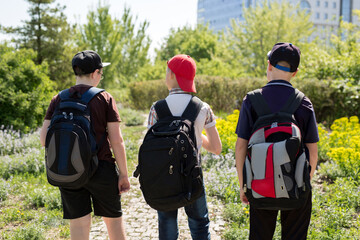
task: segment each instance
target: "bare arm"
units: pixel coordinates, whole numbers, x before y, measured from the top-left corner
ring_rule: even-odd
[[[211,127],[206,129],[205,128],[206,136],[202,134],[201,136],[203,144],[202,145],[205,149],[217,155],[219,155],[220,154],[222,150],[222,146],[218,131],[217,132],[216,126]]]
[[[112,149],[114,153],[116,162],[118,166],[120,174],[119,179],[119,192],[120,194],[126,192],[130,189],[130,184],[128,178],[127,165],[125,149],[125,145],[123,139],[120,129],[120,125],[119,122],[108,122],[107,125],[108,131],[108,135]]]
[[[249,203],[245,195],[243,187],[243,168],[247,152],[248,140],[242,139],[243,138],[238,138],[236,143],[235,150],[236,169],[237,169],[238,176],[240,188],[240,198],[243,203],[247,204]]]
[[[40,141],[42,146],[45,146],[46,136],[48,128],[50,124],[50,120],[44,120],[43,125],[40,132]]]
[[[317,143],[307,143],[305,144],[309,151],[309,158],[311,168],[310,177],[312,178],[315,172],[318,160],[318,150]]]

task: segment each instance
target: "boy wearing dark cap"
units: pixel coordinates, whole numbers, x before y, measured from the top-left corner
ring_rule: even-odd
[[[70,219],[70,229],[71,239],[89,239],[92,207],[94,208],[94,214],[102,217],[106,225],[110,239],[125,239],[125,233],[123,225],[120,194],[128,191],[130,187],[127,171],[125,148],[124,143],[119,126],[120,118],[114,98],[108,92],[104,91],[97,94],[89,103],[91,123],[94,131],[99,148],[97,154],[99,161],[98,167],[95,173],[85,185],[78,189],[74,189],[60,188],[62,202],[64,215],[64,219]],[[77,53],[72,60],[72,65],[76,78],[76,84],[69,89],[70,94],[82,95],[92,87],[96,87],[99,83],[103,76],[103,68],[111,63],[103,63],[99,55],[95,51],[88,50]],[[51,119],[56,107],[60,101],[59,93],[52,99],[46,114],[40,135],[41,144],[44,146],[47,132]],[[111,148],[115,156],[114,159]]]
[[[280,111],[290,96],[295,90],[289,81],[296,75],[300,61],[300,49],[291,43],[276,43],[268,55],[267,77],[268,82],[265,86],[261,88],[261,93],[269,108],[274,113]],[[243,168],[248,148],[248,143],[254,123],[258,118],[257,114],[248,97],[245,97],[243,101],[236,131],[238,136],[235,153],[236,165],[240,186],[240,198],[243,203],[249,204],[243,188]],[[298,108],[295,112],[294,116],[299,126],[303,140],[305,144],[305,150],[311,166],[310,179],[314,174],[318,160],[317,149],[317,143],[319,140],[314,110],[311,101],[305,96]],[[282,239],[306,239],[308,227],[310,222],[312,202],[310,193],[305,205],[300,208],[292,210],[281,210]],[[249,239],[257,239],[261,240],[272,239],[275,229],[278,210],[266,210],[253,207],[250,202],[250,233]]]
[[[176,55],[168,61],[168,66],[166,72],[166,84],[170,93],[165,99],[170,111],[173,116],[181,116],[189,103],[192,97],[190,93],[196,93],[196,89],[194,81],[196,70],[196,66],[195,62],[190,56],[184,55]],[[218,132],[215,125],[216,123],[214,114],[208,104],[203,102],[202,107],[196,119],[194,124],[196,140],[196,144],[198,151],[202,146],[207,150],[215,154],[221,154],[221,143]],[[185,211],[188,217],[190,231],[193,239],[200,240],[210,239],[208,212],[205,193],[193,203],[185,207]],[[172,240],[178,238],[177,210],[165,212],[158,210],[159,236],[159,240]],[[158,121],[158,117],[154,105],[150,109],[148,124],[148,129]],[[201,133],[205,128],[206,136]]]

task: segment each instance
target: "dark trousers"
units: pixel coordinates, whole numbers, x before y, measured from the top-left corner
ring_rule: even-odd
[[[312,204],[312,194],[310,193],[307,201],[305,205],[301,208],[293,210],[281,210],[281,232],[282,240],[306,240],[307,236],[307,233],[310,221]],[[252,208],[250,204],[250,233],[249,240],[271,240],[275,231],[278,212],[278,210],[265,210]]]

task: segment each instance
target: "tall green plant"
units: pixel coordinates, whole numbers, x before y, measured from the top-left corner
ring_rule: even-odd
[[[64,13],[65,7],[58,4],[54,6],[55,0],[26,0],[30,5],[28,12],[30,20],[24,21],[24,26],[16,27],[2,28],[7,33],[11,33],[15,35],[12,41],[15,42],[17,47],[20,48],[32,49],[36,52],[36,56],[34,57],[34,61],[37,65],[47,61],[48,65],[50,79],[56,82],[59,89],[69,85],[71,81],[72,71],[70,63],[73,53],[71,42],[73,28],[68,24],[67,19]]]
[[[350,22],[341,21],[336,33],[332,34],[330,40],[330,44],[326,45],[321,43],[312,43],[309,47],[308,51],[306,51],[305,58],[301,65],[304,69],[303,73],[300,73],[303,78],[316,78],[320,80],[327,79],[336,80],[342,80],[344,85],[345,84],[350,87],[355,86],[360,84],[360,65],[358,64],[360,61],[360,26]],[[360,10],[354,12],[354,14],[360,17]],[[357,98],[360,96],[357,93]]]
[[[27,132],[37,127],[42,123],[46,108],[54,92],[53,91],[54,84],[50,81],[47,75],[47,68],[46,64],[38,65],[37,66],[33,60],[36,55],[34,51],[24,49],[18,50],[2,45],[0,47],[0,125],[11,126],[15,129]]]
[[[213,55],[218,53],[219,49],[218,35],[211,30],[206,26],[198,25],[194,28],[190,26],[186,26],[177,29],[173,28],[170,30],[169,35],[165,38],[160,50],[157,50],[157,58],[164,61],[168,60],[172,57],[177,54],[185,54],[189,55],[197,61],[199,61],[202,59],[206,59],[211,60]]]
[[[132,16],[129,8],[125,7],[121,19],[114,18],[109,14],[110,5],[103,5],[99,2],[97,9],[89,11],[86,24],[77,26],[79,35],[77,43],[79,50],[90,49],[97,51],[105,62],[112,62],[105,70],[105,77],[101,83],[102,87],[107,87],[120,82],[123,86],[130,82],[136,80],[138,70],[149,61],[147,57],[148,51],[150,44],[150,40],[146,33],[149,23],[145,21],[136,26],[136,22],[137,18]]]
[[[303,11],[299,11],[300,8],[293,5],[286,1],[279,3],[276,1],[263,0],[262,2],[253,7],[244,10],[244,15],[245,21],[241,22],[233,20],[231,24],[231,28],[227,33],[226,39],[229,50],[232,52],[233,60],[239,66],[244,66],[247,74],[251,76],[264,76],[266,72],[267,60],[266,56],[276,42],[291,42],[301,48],[302,43],[307,42],[308,38],[311,34],[312,30],[312,24],[309,20],[310,15]]]

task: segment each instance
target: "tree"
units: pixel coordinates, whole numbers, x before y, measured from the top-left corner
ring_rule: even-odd
[[[51,99],[54,94],[53,90],[54,84],[47,76],[48,72],[46,64],[37,65],[33,60],[36,56],[35,52],[32,50],[23,49],[17,50],[5,45],[0,45],[0,125],[9,126],[13,126],[15,129],[27,132],[37,127],[42,123],[45,111]]]
[[[268,51],[270,51],[274,44],[278,42],[291,42],[300,47],[307,42],[308,38],[312,32],[312,24],[309,20],[310,15],[303,11],[299,11],[299,6],[295,7],[285,0],[280,3],[276,1],[264,0],[259,4],[244,11],[245,22],[240,22],[233,20],[231,24],[231,29],[228,30],[226,37],[228,48],[232,53],[233,60],[239,66],[245,67],[245,72],[250,75],[257,76],[264,76],[266,73],[267,60],[266,56]]]
[[[148,78],[152,76],[150,75],[147,76],[146,80],[164,78],[164,74],[166,66],[166,61],[177,54],[188,54],[196,61],[197,67],[197,75],[223,76],[232,78],[242,76],[243,72],[241,67],[233,65],[233,58],[228,54],[232,53],[224,46],[223,33],[216,33],[209,29],[208,26],[198,25],[194,28],[187,26],[176,29],[170,29],[169,35],[164,40],[161,48],[156,50],[157,55],[154,64],[147,71],[158,73],[159,65],[163,67],[162,75],[153,75],[157,78]]]
[[[218,51],[218,42],[219,36],[211,30],[206,26],[201,25],[197,25],[197,27],[193,28],[189,26],[185,26],[181,28],[176,29],[172,28],[167,38],[165,38],[160,50],[157,50],[157,59],[165,61],[169,60],[172,57],[177,54],[185,54],[189,55],[197,61],[200,61],[200,59],[206,59],[211,60],[213,55],[216,55]]]
[[[111,17],[109,11],[110,5],[103,6],[99,3],[97,9],[89,12],[87,16],[88,22],[84,25],[78,27],[78,32],[79,36],[77,44],[81,50],[86,49],[91,49],[98,52],[104,62],[111,62],[110,66],[106,67],[105,71],[105,77],[101,83],[102,87],[109,86],[115,83],[125,84],[132,81],[136,80],[139,69],[149,61],[147,57],[150,44],[150,40],[146,33],[149,23],[146,21],[140,23],[136,31],[136,17],[134,21],[129,8],[124,7],[124,11],[121,20]]]
[[[28,10],[30,17],[30,21],[24,21],[24,25],[20,27],[12,27],[3,29],[7,32],[15,34],[18,37],[13,39],[19,49],[20,48],[33,49],[36,53],[35,63],[39,65],[46,61],[49,69],[50,79],[55,81],[60,89],[69,84],[69,79],[73,74],[70,62],[73,55],[72,47],[70,43],[72,34],[72,29],[67,22],[67,18],[63,12],[65,7],[58,4],[55,6],[52,5],[56,0],[26,0],[29,2],[30,6]]]
[[[349,84],[358,85],[360,84],[360,41],[359,43],[360,35],[360,27],[350,22],[341,21],[336,34],[332,34],[330,40],[330,44],[326,45],[321,41],[316,44],[312,43],[302,64],[305,71],[302,75],[307,78],[315,78],[321,80],[327,79],[336,80],[346,80]],[[360,10],[354,12],[354,14],[360,17]]]

